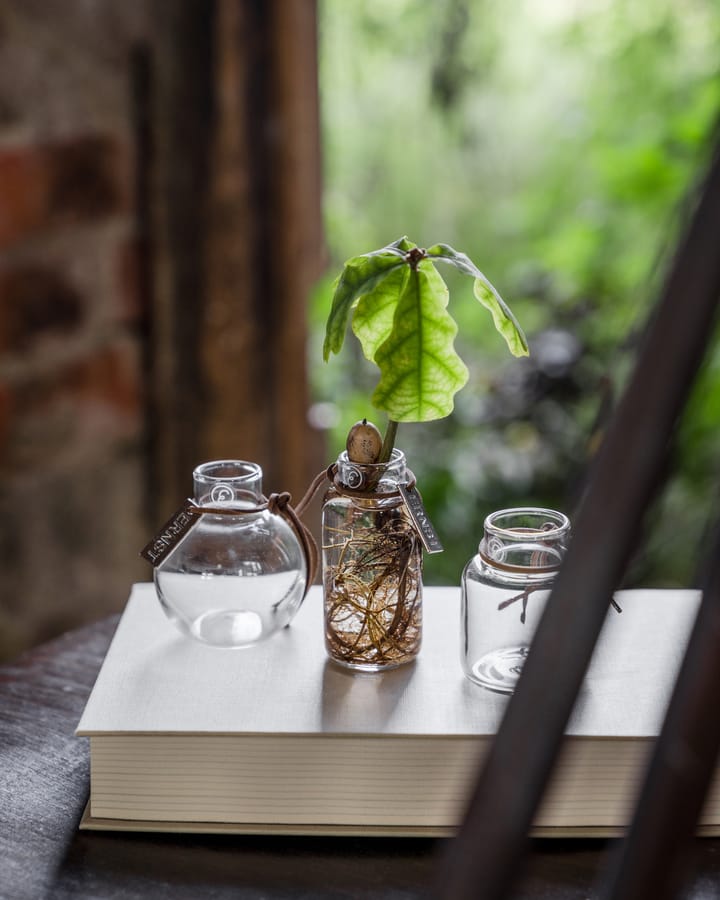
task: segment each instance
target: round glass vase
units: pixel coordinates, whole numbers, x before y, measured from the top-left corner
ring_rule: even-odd
[[[477,553],[463,570],[461,586],[461,661],[465,675],[472,681],[490,690],[502,693],[513,692],[569,540],[571,523],[564,514],[553,510],[538,508],[517,508],[497,511],[488,516],[484,524],[484,534]]]
[[[411,662],[420,650],[422,625],[422,545],[399,492],[398,485],[409,483],[404,453],[395,448],[388,463],[367,465],[351,462],[344,451],[338,459],[334,486],[326,495],[322,513],[322,549],[325,645],[329,657],[337,663],[355,670],[377,672]]]
[[[199,507],[210,510],[198,516],[198,522],[154,571],[156,589],[163,610],[183,633],[210,645],[229,648],[247,647],[269,637],[290,623],[303,601],[307,577],[307,565],[301,544],[295,532],[284,518],[269,511],[262,490],[262,470],[256,463],[237,460],[220,460],[199,465],[193,472],[194,498]]]

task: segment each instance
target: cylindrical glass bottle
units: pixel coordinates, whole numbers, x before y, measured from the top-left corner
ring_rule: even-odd
[[[462,576],[461,607],[461,660],[464,672],[471,681],[497,692],[512,694],[570,537],[570,522],[564,514],[553,510],[538,508],[519,508],[497,511],[488,516],[484,524],[484,535],[476,554],[466,566]]]
[[[303,601],[308,574],[302,546],[295,532],[284,518],[271,512],[262,493],[262,470],[256,463],[237,460],[220,460],[199,465],[193,473],[195,500],[199,507],[209,511],[198,516],[198,522],[154,571],[156,589],[162,606],[168,616],[184,633],[205,643],[221,647],[246,647],[272,635],[290,622]]]
[[[413,660],[420,649],[422,622],[422,545],[399,493],[398,485],[407,483],[408,478],[404,454],[395,448],[389,463],[364,465],[351,462],[344,451],[338,459],[335,483],[324,500],[322,523],[325,647],[331,659],[350,668],[372,672],[394,667]]]

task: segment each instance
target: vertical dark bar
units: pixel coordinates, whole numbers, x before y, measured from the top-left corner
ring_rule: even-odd
[[[135,154],[134,192],[136,215],[136,231],[134,245],[138,298],[140,310],[139,327],[142,344],[142,360],[143,382],[150,385],[152,369],[152,349],[154,330],[152,278],[152,230],[151,197],[153,150],[152,117],[153,93],[153,81],[151,53],[148,44],[137,44],[131,48],[130,63],[130,85]],[[153,486],[156,482],[156,435],[153,426],[153,392],[145,390],[143,394],[144,412],[145,469],[144,512],[148,523],[153,522],[155,510],[153,504]]]
[[[701,605],[640,797],[631,829],[610,875],[606,895],[614,900],[637,900],[648,897],[658,900],[668,900],[680,896],[691,855],[691,844],[701,812],[704,798],[712,780],[720,747],[720,716],[718,712],[718,690],[720,686],[720,531],[719,527],[711,566]]]
[[[187,492],[187,480],[197,462],[204,405],[204,380],[197,344],[206,297],[205,246],[207,226],[207,200],[210,175],[210,150],[216,122],[213,55],[216,0],[160,0],[150,6],[154,34],[152,68],[153,103],[152,116],[153,180],[146,188],[151,192],[149,212],[152,216],[154,289],[153,293],[150,382],[152,391],[153,519],[162,521]]]
[[[717,236],[720,232],[720,164],[715,159],[685,240],[675,259],[660,302],[649,327],[635,370],[603,444],[584,501],[575,521],[575,533],[511,702],[482,770],[459,834],[450,844],[440,874],[439,893],[449,900],[493,900],[506,896],[524,852],[527,836],[559,750],[565,729],[613,593],[636,542],[644,513],[661,479],[674,426],[688,394],[710,334],[720,287],[720,255],[717,251]]]

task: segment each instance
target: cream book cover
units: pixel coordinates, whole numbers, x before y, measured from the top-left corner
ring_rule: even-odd
[[[459,822],[482,756],[499,725],[508,699],[466,681],[459,663],[459,588],[425,588],[423,648],[415,663],[381,674],[355,674],[330,663],[324,654],[321,588],[313,587],[291,626],[262,644],[244,649],[216,649],[184,637],[163,614],[152,584],[135,585],[76,733],[90,738],[91,795],[83,827],[213,831],[404,834],[445,834]],[[658,732],[700,599],[698,592],[641,590],[618,593],[622,614],[610,611],[568,729],[564,751],[535,824],[537,834],[615,834],[626,824],[647,755]],[[709,831],[720,825],[720,794],[717,784],[706,804],[702,825]]]

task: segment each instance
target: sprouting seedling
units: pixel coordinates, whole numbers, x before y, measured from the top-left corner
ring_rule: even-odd
[[[390,459],[398,422],[424,422],[446,417],[453,411],[455,394],[468,382],[468,370],[453,346],[458,327],[448,310],[449,291],[434,264],[438,261],[448,263],[472,278],[474,296],[491,314],[495,326],[514,356],[528,356],[528,344],[517,319],[493,286],[467,255],[441,243],[424,250],[403,237],[384,248],[349,259],[337,280],[327,325],[323,351],[325,361],[342,349],[350,313],[352,330],[360,342],[365,357],[379,367],[380,377],[370,402],[388,415],[388,423],[378,463]]]

